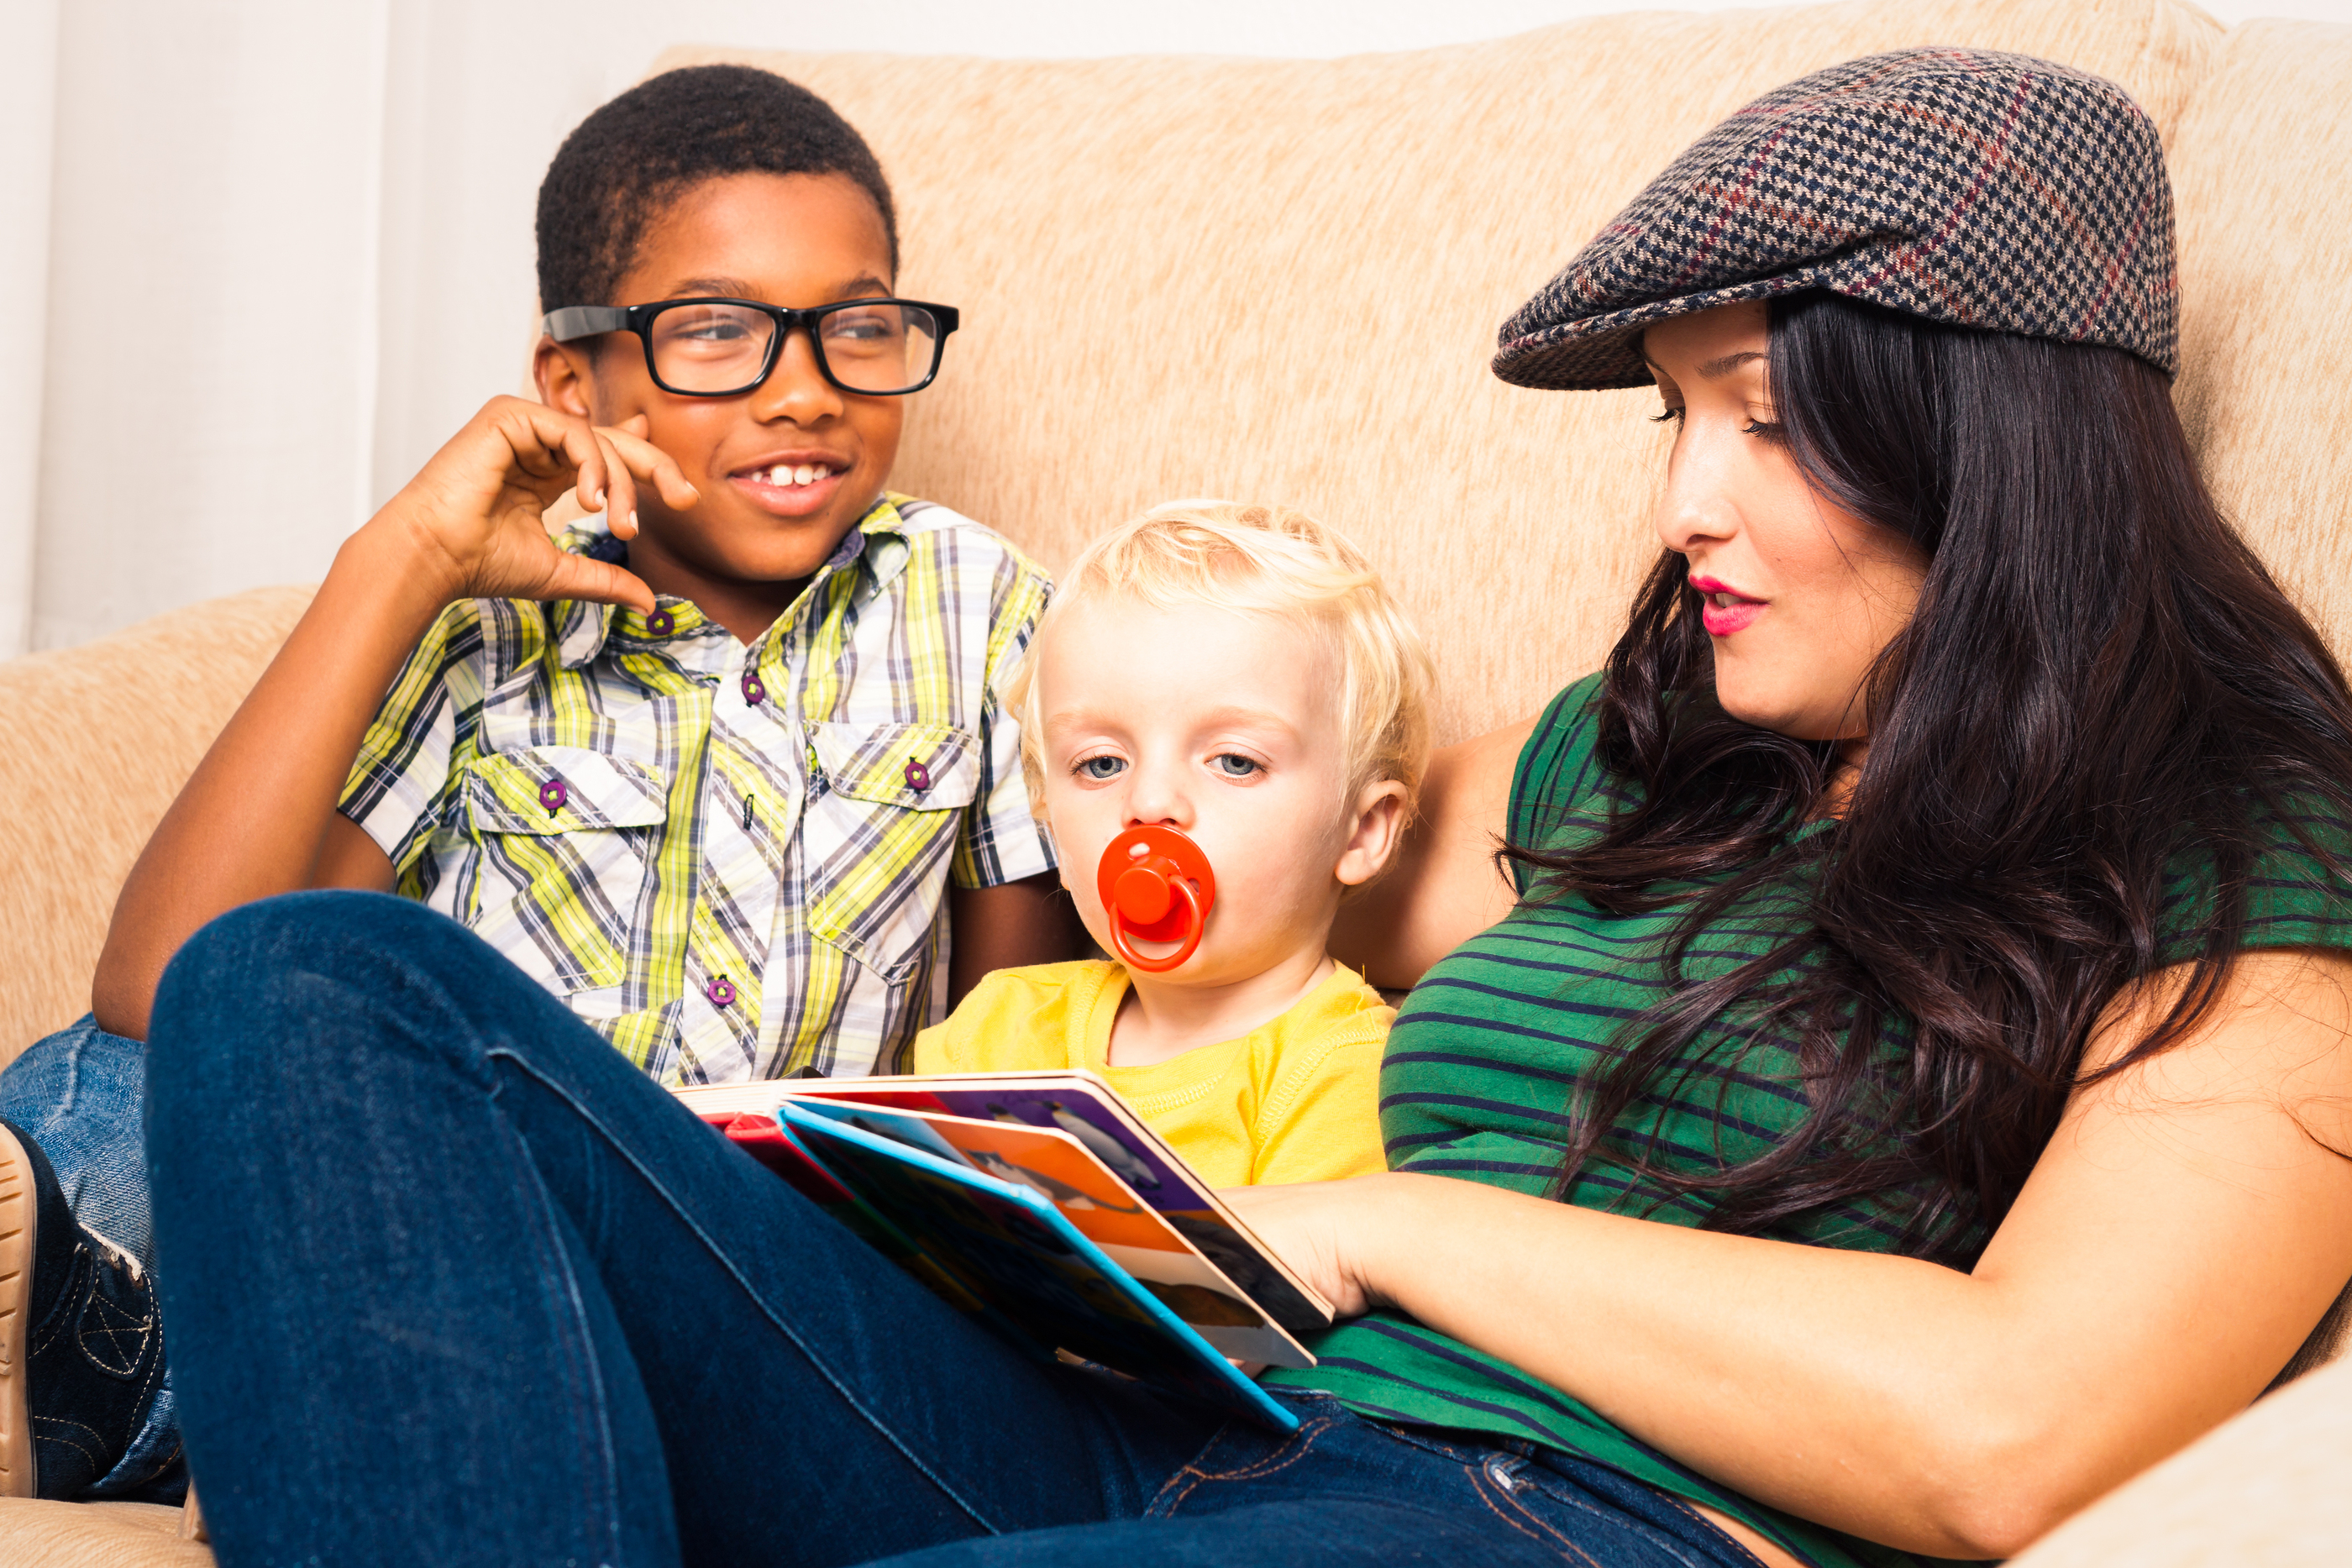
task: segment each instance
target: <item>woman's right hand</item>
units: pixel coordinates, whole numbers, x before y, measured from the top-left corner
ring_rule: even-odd
[[[673,459],[646,442],[642,418],[607,428],[534,402],[499,396],[484,406],[362,530],[391,537],[419,563],[425,584],[442,604],[462,599],[583,600],[627,605],[649,612],[656,602],[646,584],[623,568],[558,549],[546,531],[547,507],[576,486],[583,507],[604,509],[611,531],[622,540],[635,537],[639,485],[650,484],[666,505],[684,509],[700,497]]]

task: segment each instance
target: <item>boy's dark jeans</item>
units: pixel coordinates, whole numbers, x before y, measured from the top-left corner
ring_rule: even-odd
[[[1032,1360],[939,1301],[711,1132],[478,940],[442,917],[393,897],[330,892],[281,897],[225,916],[194,937],[163,978],[150,1052],[148,1131],[164,1311],[192,1464],[224,1568],[251,1563],[853,1563],[911,1552],[935,1563],[1754,1564],[1729,1539],[1659,1495],[1591,1466],[1363,1421],[1318,1396],[1296,1400],[1306,1425],[1288,1439],[1165,1404],[1130,1385]]]

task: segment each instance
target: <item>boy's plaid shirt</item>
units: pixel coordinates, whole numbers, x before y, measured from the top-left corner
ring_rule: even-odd
[[[401,892],[459,919],[556,995],[656,1081],[671,1085],[773,1077],[811,1065],[826,1075],[893,1070],[919,1029],[945,1013],[945,884],[989,886],[1052,870],[1053,852],[1031,813],[1014,721],[1001,698],[1050,592],[1045,573],[997,535],[944,507],[891,495],[853,528],[793,607],[750,648],[683,601],[663,598],[655,615],[576,601],[462,601],[444,612],[406,663],[363,740],[341,805],[391,856]],[[619,542],[588,526],[563,536],[562,548],[620,559]]]

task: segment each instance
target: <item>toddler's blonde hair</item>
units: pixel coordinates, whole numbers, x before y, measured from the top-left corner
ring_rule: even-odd
[[[1391,780],[1402,784],[1408,821],[1416,804],[1427,757],[1433,667],[1423,643],[1360,551],[1340,535],[1306,514],[1281,507],[1214,501],[1166,502],[1107,533],[1087,548],[1063,576],[1006,698],[1020,721],[1023,764],[1033,801],[1043,809],[1042,712],[1035,678],[1039,651],[1071,605],[1108,595],[1126,595],[1160,609],[1200,603],[1235,612],[1307,620],[1338,669],[1348,804],[1369,784]]]

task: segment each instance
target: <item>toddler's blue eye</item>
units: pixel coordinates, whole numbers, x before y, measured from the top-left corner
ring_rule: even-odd
[[[1076,765],[1076,770],[1086,778],[1097,781],[1107,781],[1117,777],[1124,768],[1126,765],[1123,759],[1112,755],[1100,755],[1084,759]]]
[[[1235,754],[1223,754],[1213,759],[1213,767],[1223,776],[1234,779],[1245,778],[1261,770],[1259,764],[1248,758]]]

